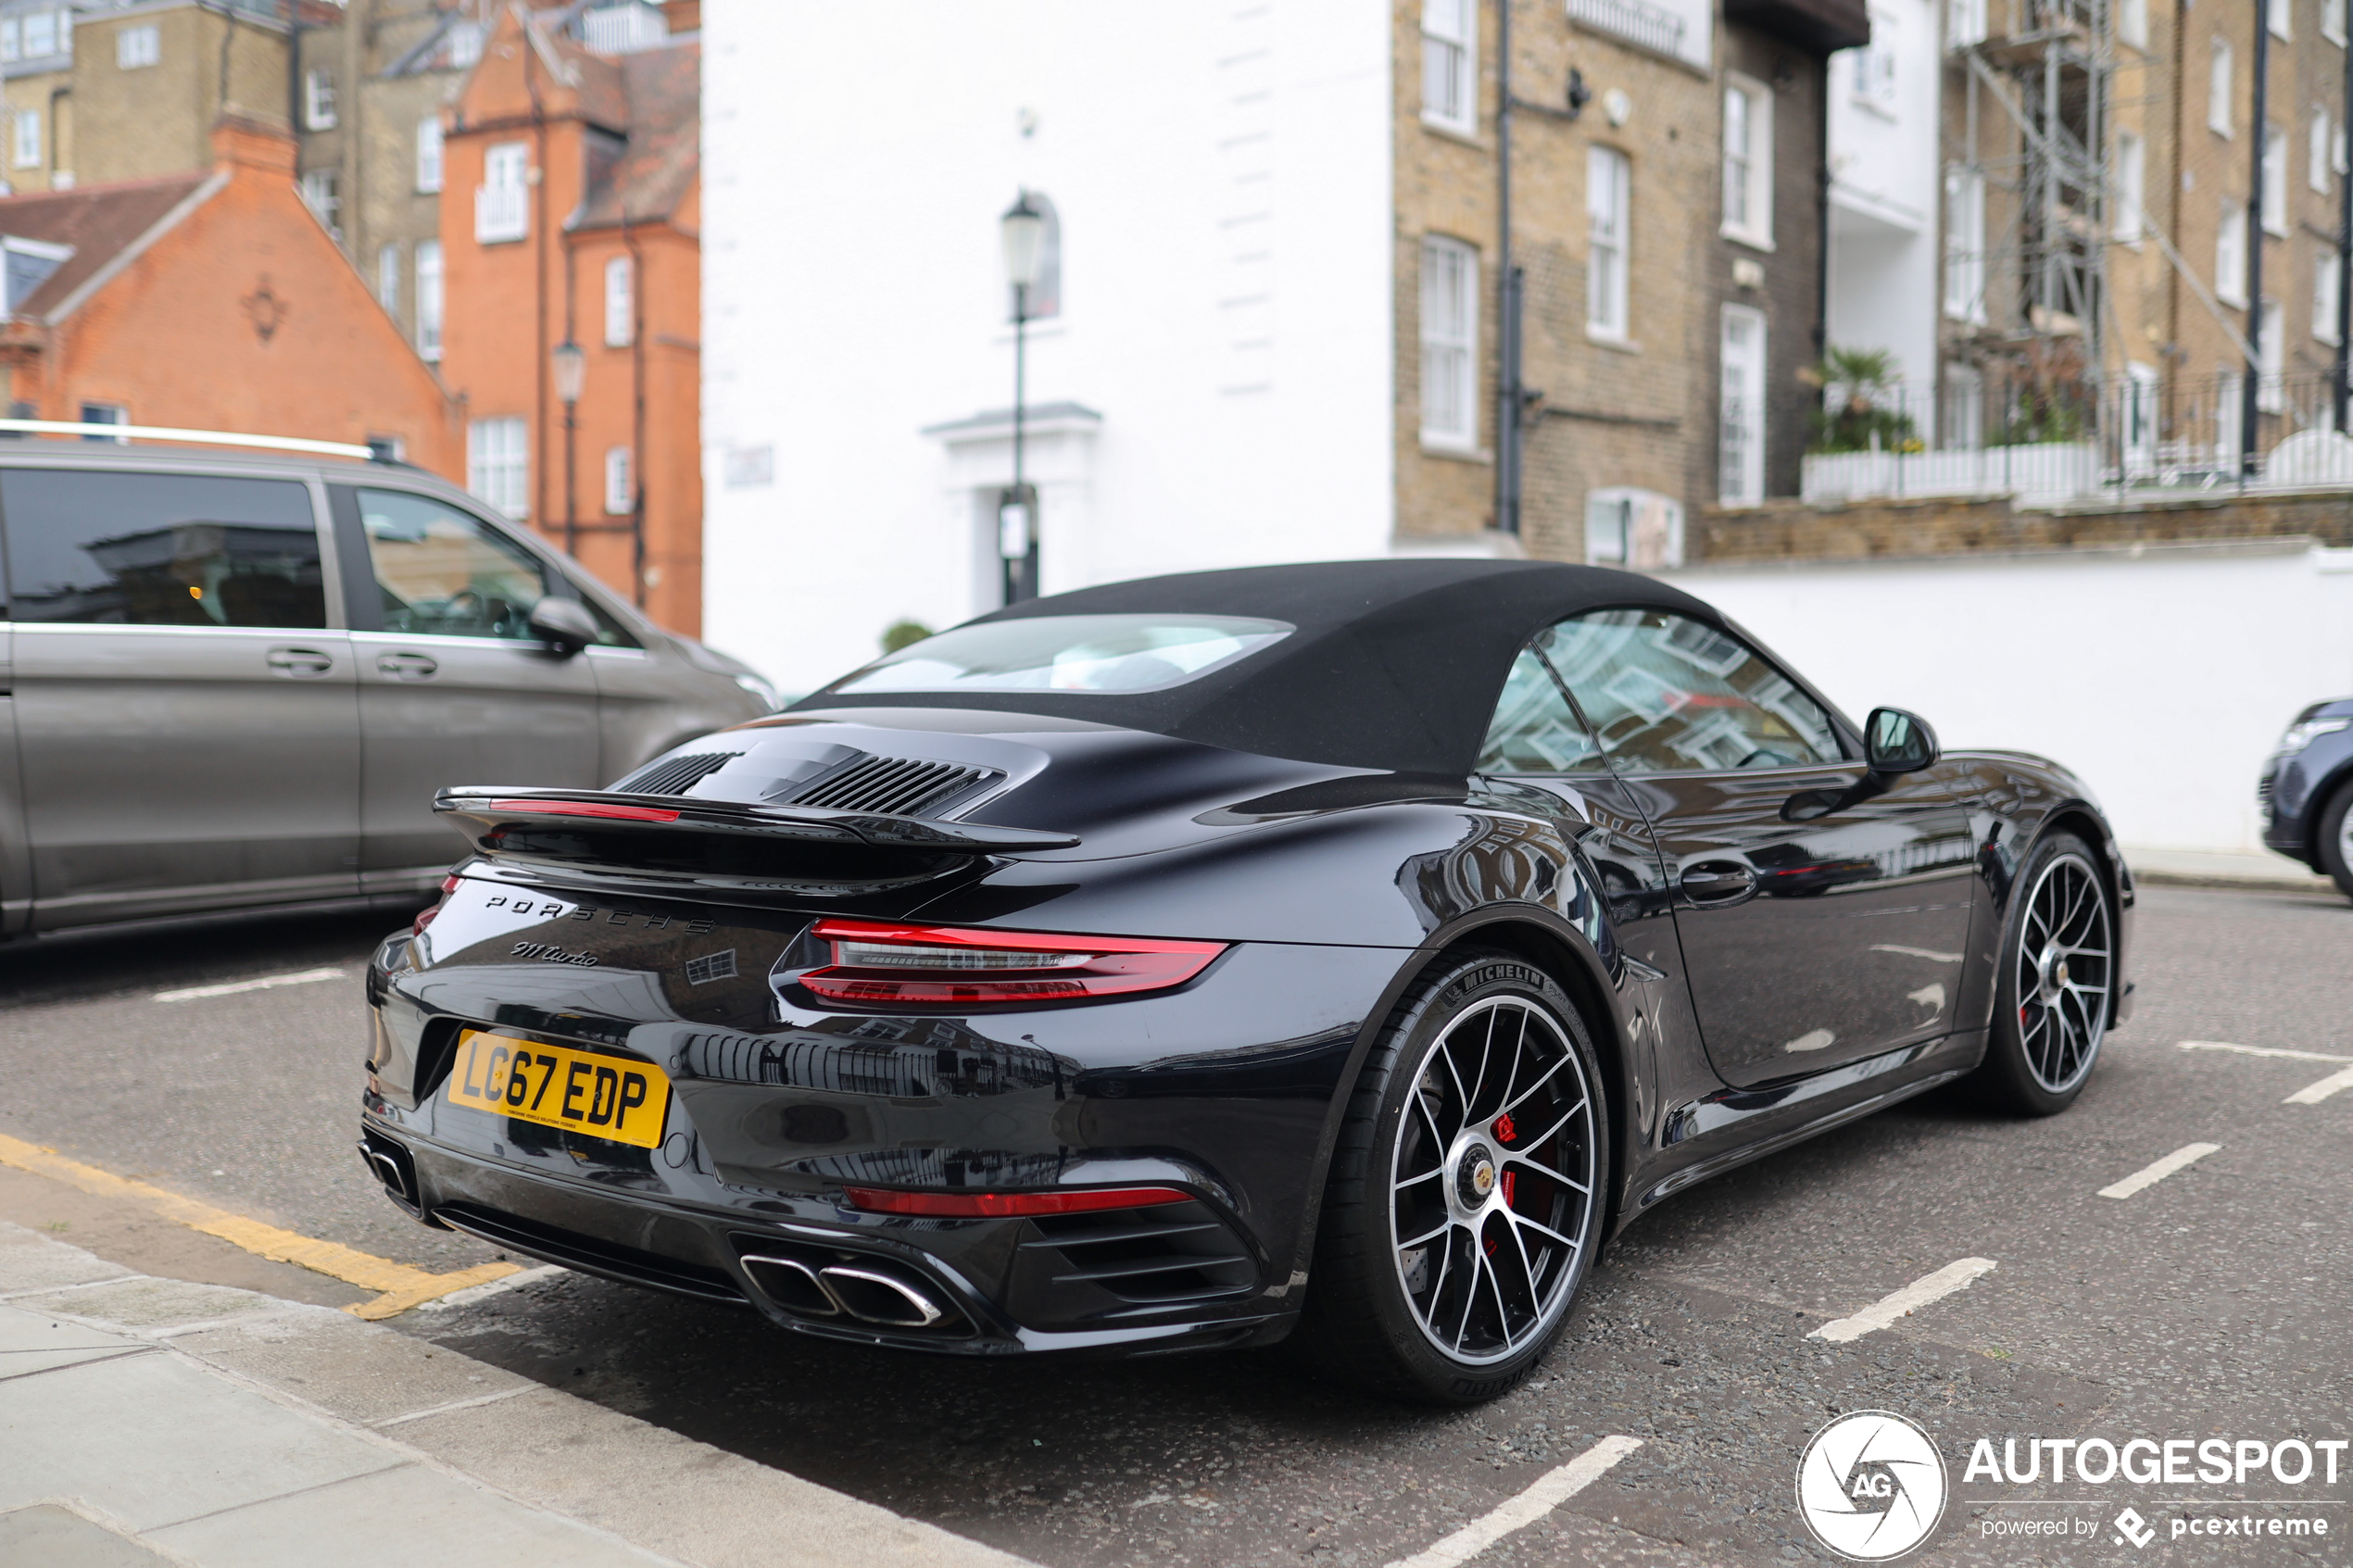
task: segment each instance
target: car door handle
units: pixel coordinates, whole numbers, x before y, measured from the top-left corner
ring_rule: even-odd
[[[1681,887],[1693,902],[1713,904],[1732,902],[1750,897],[1756,891],[1757,880],[1752,868],[1732,862],[1708,861],[1686,870],[1680,878]]]
[[[281,646],[269,649],[265,660],[271,668],[282,674],[296,677],[314,677],[326,674],[333,669],[333,659],[329,655],[315,649],[293,646]]]
[[[425,655],[410,652],[382,654],[377,660],[377,668],[384,674],[397,680],[411,681],[427,679],[437,673],[438,662]]]

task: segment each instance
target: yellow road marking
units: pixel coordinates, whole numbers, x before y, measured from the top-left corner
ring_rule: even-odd
[[[441,1274],[376,1257],[339,1244],[308,1237],[61,1156],[53,1149],[0,1135],[0,1162],[67,1184],[97,1197],[135,1201],[172,1221],[270,1260],[292,1263],[379,1294],[374,1300],[349,1306],[344,1310],[369,1321],[386,1318],[447,1294],[518,1273],[520,1264],[497,1262]]]

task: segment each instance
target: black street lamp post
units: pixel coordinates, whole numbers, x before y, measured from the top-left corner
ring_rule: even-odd
[[[576,407],[585,387],[585,352],[569,336],[550,352],[554,388],[563,408],[564,518],[563,522],[563,546],[567,554],[575,553],[578,528],[576,496]]]
[[[1039,548],[1036,497],[1025,478],[1026,332],[1031,290],[1038,281],[1046,220],[1025,189],[1000,220],[1000,233],[1006,273],[1012,288],[1014,332],[1014,396],[1012,431],[1012,483],[1000,495],[998,517],[1004,601],[1009,604],[1038,596],[1039,589]]]

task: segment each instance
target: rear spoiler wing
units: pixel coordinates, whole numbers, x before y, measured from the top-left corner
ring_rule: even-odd
[[[446,788],[436,796],[434,808],[482,850],[494,853],[508,830],[551,830],[567,826],[645,835],[653,842],[675,836],[774,842],[784,841],[971,856],[1018,854],[1073,847],[1082,842],[1076,834],[818,808],[767,806],[626,792],[477,786]]]

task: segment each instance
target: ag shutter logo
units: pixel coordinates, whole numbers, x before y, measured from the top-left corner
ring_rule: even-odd
[[[1925,1540],[1940,1520],[1947,1499],[1947,1479],[1942,1457],[1924,1430],[1906,1418],[1881,1410],[1845,1413],[1816,1432],[1803,1455],[1797,1474],[1797,1499],[1801,1515],[1817,1539],[1832,1551],[1854,1561],[1879,1562],[1903,1555]]]

